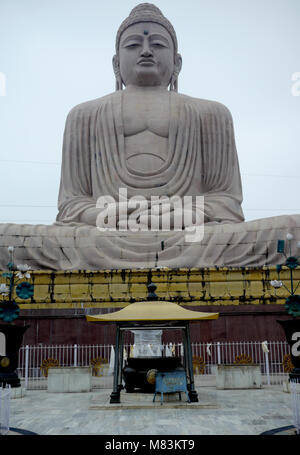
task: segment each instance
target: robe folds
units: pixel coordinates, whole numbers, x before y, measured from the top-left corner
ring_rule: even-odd
[[[119,188],[126,188],[128,197],[142,196],[148,199],[152,196],[196,196],[204,195],[205,222],[240,222],[244,220],[241,204],[242,200],[242,188],[231,115],[227,108],[220,103],[196,99],[169,91],[170,100],[169,143],[167,158],[162,167],[157,171],[144,173],[128,168],[126,161],[122,114],[123,92],[119,91],[102,98],[82,104],[72,109],[67,118],[64,139],[60,188],[58,202],[59,213],[56,221],[66,223],[77,223],[81,214],[86,208],[95,207],[98,197],[108,195],[119,201]]]
[[[294,235],[292,249],[296,248],[296,242],[300,240],[300,215],[281,216],[245,222],[241,206],[242,200],[242,188],[231,113],[220,103],[196,99],[170,91],[169,145],[167,155],[160,169],[146,173],[128,167],[126,160],[124,130],[122,118],[123,92],[119,91],[112,94],[77,106],[71,110],[67,118],[63,145],[61,179],[58,201],[58,215],[55,223],[51,225],[34,225],[0,224],[0,269],[6,269],[9,261],[8,245],[15,246],[15,264],[26,263],[33,269],[68,270],[83,270],[147,268],[167,267],[174,268],[215,267],[260,267],[266,265],[275,265],[282,262],[282,255],[277,253],[277,240],[286,238],[288,232]],[[149,200],[152,196],[204,196],[204,224],[203,235],[198,242],[188,242],[185,231],[136,232],[119,230],[102,232],[95,226],[90,226],[80,222],[81,215],[87,209],[96,207],[97,199],[102,196],[111,196],[118,203],[120,188],[126,189],[129,200],[132,196],[143,196]]]

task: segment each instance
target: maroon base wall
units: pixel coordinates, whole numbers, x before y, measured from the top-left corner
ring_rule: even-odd
[[[289,319],[283,307],[276,305],[242,305],[237,306],[188,307],[197,311],[214,312],[219,312],[221,316],[216,320],[191,323],[191,342],[234,341],[251,340],[255,341],[272,340],[285,340],[284,332],[276,320],[281,319]],[[115,324],[89,323],[84,315],[64,314],[37,315],[34,311],[29,311],[26,315],[22,314],[15,324],[22,325],[30,325],[23,339],[23,344],[35,345],[40,344],[46,345],[57,344],[115,344]],[[181,342],[181,331],[170,330],[164,330],[163,341],[174,342]]]

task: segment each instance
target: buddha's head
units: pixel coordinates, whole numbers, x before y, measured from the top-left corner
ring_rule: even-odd
[[[129,85],[146,87],[149,86],[159,86],[177,91],[178,81],[178,76],[181,69],[182,61],[180,54],[177,51],[177,39],[175,31],[171,23],[167,20],[156,6],[148,3],[144,3],[135,7],[131,12],[128,18],[123,21],[118,31],[116,39],[116,54],[113,58],[113,66],[116,78],[116,89],[121,90],[124,84],[125,86]]]

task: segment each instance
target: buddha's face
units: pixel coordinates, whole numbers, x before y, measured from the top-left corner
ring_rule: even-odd
[[[171,37],[168,31],[162,25],[151,22],[142,22],[129,26],[121,35],[119,50],[119,65],[121,78],[125,86],[129,85],[146,86],[161,86],[166,87],[169,85],[174,69],[175,62],[174,45]]]

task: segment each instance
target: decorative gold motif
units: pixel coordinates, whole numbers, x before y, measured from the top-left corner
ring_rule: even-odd
[[[253,360],[251,356],[243,353],[239,355],[237,355],[236,354],[235,359],[234,363],[237,364],[253,364]]]
[[[106,358],[98,357],[93,359],[92,358],[90,365],[91,363],[92,369],[92,376],[94,376],[99,377],[104,375],[104,371],[105,367],[108,363],[108,361]]]
[[[151,384],[155,384],[156,379],[156,375],[157,371],[156,369],[150,369],[147,373],[146,378],[148,383]]]
[[[204,357],[197,356],[193,356],[192,360],[193,366],[193,370],[194,374],[204,374],[205,370],[206,364],[203,358]]]
[[[284,372],[287,373],[291,373],[294,368],[294,366],[291,359],[291,354],[287,354],[285,355],[284,355],[282,364],[284,369]]]
[[[59,367],[59,363],[57,359],[51,358],[46,358],[48,359],[44,359],[41,364],[40,369],[43,375],[43,376],[48,377],[48,369],[51,368]]]
[[[5,367],[4,368],[8,366],[9,366],[10,362],[9,358],[7,357],[3,357],[0,362],[1,367]]]
[[[147,299],[147,286],[140,283],[147,283],[148,277],[148,269],[134,269],[127,270],[114,270],[113,274],[107,273],[103,270],[92,271],[88,273],[80,271],[55,271],[37,270],[30,272],[34,282],[34,303],[19,303],[20,309],[45,309],[80,308],[83,301],[91,308],[111,308],[118,309],[129,304],[131,300],[139,301]],[[251,268],[247,269],[222,267],[218,269],[211,267],[202,272],[198,269],[152,269],[152,280],[158,284],[157,293],[161,300],[169,300],[170,294],[180,294],[187,308],[192,309],[194,305],[210,305],[213,297],[220,306],[230,303],[238,308],[242,303],[241,296],[246,296],[248,302],[257,305],[270,303],[270,297],[266,296],[267,292],[264,283],[277,275],[275,266],[256,269]],[[281,286],[280,295],[275,296],[274,304],[283,305],[289,294],[285,288]],[[300,281],[300,267],[295,272],[295,281]],[[0,276],[0,284],[5,282]],[[49,294],[49,285],[53,291]]]

